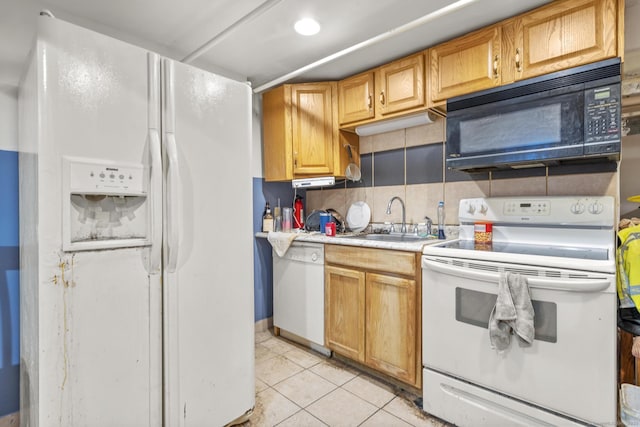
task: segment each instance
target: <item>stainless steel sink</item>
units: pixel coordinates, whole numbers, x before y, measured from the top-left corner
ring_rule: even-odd
[[[414,234],[406,233],[393,233],[391,234],[365,234],[349,236],[345,236],[342,238],[348,238],[370,240],[380,241],[397,242],[415,242],[427,240],[431,240],[436,238],[435,236],[431,237],[422,237],[418,235]]]

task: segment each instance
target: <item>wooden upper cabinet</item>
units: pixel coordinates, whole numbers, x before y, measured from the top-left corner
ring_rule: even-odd
[[[501,26],[492,26],[444,43],[431,48],[431,101],[438,101],[480,90],[491,88],[501,84],[500,72],[501,52]]]
[[[263,114],[263,141],[264,175],[266,181],[284,181],[302,177],[325,175],[343,176],[348,159],[347,151],[341,146],[348,142],[357,147],[357,141],[341,141],[348,137],[338,133],[337,120],[337,84],[333,82],[283,85],[264,93],[262,98]]]
[[[340,125],[373,118],[375,114],[373,98],[374,96],[374,72],[366,72],[346,79],[338,82],[339,118]]]
[[[382,116],[415,108],[423,107],[425,104],[425,82],[424,55],[423,52],[398,60],[380,67],[376,71],[376,111]]]
[[[293,170],[295,175],[320,174],[333,174],[334,151],[333,153],[334,140],[333,93],[336,89],[336,83],[325,83],[292,85],[291,93],[292,107],[293,151]]]
[[[506,82],[528,78],[617,56],[618,52],[617,40],[618,36],[618,8],[616,0],[572,0],[556,2],[517,17],[505,24],[505,56],[504,65]]]

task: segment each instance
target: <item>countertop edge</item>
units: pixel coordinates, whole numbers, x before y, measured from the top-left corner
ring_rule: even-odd
[[[350,236],[334,236],[330,237],[318,232],[297,232],[294,242],[303,242],[329,244],[333,244],[349,246],[396,250],[421,253],[425,245],[429,245],[444,242],[445,240],[432,239],[415,242],[399,242],[377,241],[362,239]],[[267,238],[268,233],[262,232],[255,232],[255,238]]]

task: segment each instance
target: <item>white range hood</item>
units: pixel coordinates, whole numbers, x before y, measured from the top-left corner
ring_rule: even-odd
[[[328,186],[333,186],[335,183],[335,177],[331,176],[325,177],[319,177],[299,179],[292,180],[292,188],[314,188]]]

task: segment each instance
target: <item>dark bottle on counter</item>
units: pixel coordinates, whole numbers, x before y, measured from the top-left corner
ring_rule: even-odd
[[[265,232],[269,232],[273,231],[274,223],[273,217],[269,203],[270,202],[266,202],[265,209],[263,216],[262,223],[262,231]]]

